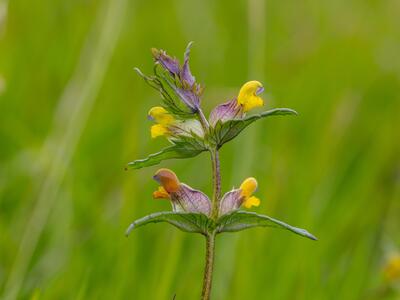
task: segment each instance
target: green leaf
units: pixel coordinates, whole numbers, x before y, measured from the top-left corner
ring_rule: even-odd
[[[147,158],[143,159],[136,160],[132,162],[128,163],[127,168],[130,169],[138,169],[159,164],[162,161],[170,159],[179,159],[188,158],[196,156],[203,151],[196,150],[198,151],[191,150],[185,149],[187,148],[182,148],[177,145],[172,145],[174,146],[167,147],[156,153],[149,155]]]
[[[179,159],[195,157],[202,152],[207,150],[203,143],[201,138],[196,137],[193,133],[191,137],[181,136],[179,139],[173,140],[173,145],[165,148],[158,152],[150,155],[146,159],[141,159],[128,163],[127,168],[130,169],[138,169],[159,164],[162,161],[170,159]]]
[[[211,221],[206,215],[197,213],[176,212],[168,211],[163,212],[159,212],[151,214],[135,221],[131,224],[126,231],[126,236],[128,236],[133,229],[139,227],[152,223],[165,222],[170,224],[176,227],[185,232],[197,233],[206,234],[210,225]]]
[[[262,215],[252,212],[241,211],[239,210],[223,216],[217,221],[217,229],[216,229],[218,233],[225,232],[234,232],[243,230],[255,227],[272,227],[284,229],[288,230],[294,233],[313,240],[317,240],[317,238],[304,229],[294,227],[283,222],[270,217],[265,215]]]
[[[274,108],[276,109],[269,110],[262,113],[250,116],[243,119],[236,119],[223,122],[219,121],[212,130],[209,139],[210,139],[220,148],[224,144],[236,137],[239,133],[249,125],[255,121],[263,118],[271,116],[288,115],[297,115],[297,112],[291,109],[285,108]]]

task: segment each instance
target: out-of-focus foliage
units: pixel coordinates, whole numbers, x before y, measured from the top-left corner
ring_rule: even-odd
[[[244,82],[255,79],[263,83],[268,94],[266,108],[291,107],[300,113],[297,117],[258,122],[221,151],[224,192],[250,175],[259,179],[261,205],[257,211],[308,229],[321,240],[314,242],[274,230],[257,229],[218,237],[213,299],[395,299],[399,298],[398,282],[385,280],[384,272],[388,254],[400,251],[400,141],[398,113],[400,109],[400,6],[397,0],[369,1],[208,1],[129,1],[125,0],[77,1],[8,1],[0,0],[0,296],[7,299],[173,299],[195,299],[200,295],[204,250],[203,239],[195,235],[187,235],[169,226],[138,228],[127,240],[123,234],[131,220],[158,210],[169,210],[169,203],[150,199],[156,184],[150,179],[156,168],[124,171],[125,163],[166,146],[168,142],[151,140],[145,113],[161,100],[132,69],[138,65],[145,74],[152,71],[150,47],[163,48],[176,55],[193,39],[191,68],[198,82],[207,83],[202,100],[206,111],[234,97]],[[211,184],[203,174],[211,174],[208,157],[204,153],[189,160],[169,160],[162,164],[178,172],[182,180],[209,193]]]

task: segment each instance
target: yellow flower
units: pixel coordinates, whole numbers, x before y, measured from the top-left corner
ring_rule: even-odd
[[[163,107],[157,106],[152,108],[151,108],[148,113],[149,118],[155,121],[156,123],[164,125],[169,125],[175,122],[175,118],[165,109]]]
[[[151,137],[154,138],[161,136],[164,136],[170,134],[169,128],[167,127],[175,122],[175,118],[165,109],[162,107],[158,106],[150,109],[148,113],[148,118],[158,123],[152,126],[151,127]]]
[[[398,253],[396,254],[394,254],[390,257],[389,258],[384,267],[384,274],[386,279],[390,282],[397,280],[400,280],[400,254]]]
[[[165,109],[162,107],[158,106],[150,109],[148,113],[148,118],[156,123],[155,125],[151,126],[151,137],[154,138],[161,136],[166,136],[169,138],[173,138],[179,136],[187,136],[191,137],[193,133],[200,137],[204,137],[204,132],[202,128],[201,124],[198,120],[194,119],[184,120],[178,120]]]
[[[263,106],[264,103],[262,98],[258,96],[264,89],[261,83],[257,81],[249,81],[242,86],[239,92],[239,94],[237,98],[237,102],[242,108],[244,112],[246,112],[254,108],[258,107]]]
[[[250,208],[253,206],[258,207],[260,204],[260,199],[252,195],[257,189],[257,184],[258,186],[256,179],[252,177],[251,177],[244,180],[240,187],[241,193],[241,197],[244,197],[243,204],[244,208]]]

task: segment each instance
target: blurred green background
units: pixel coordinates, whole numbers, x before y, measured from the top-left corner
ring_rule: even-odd
[[[216,1],[52,0],[30,1],[0,1],[0,298],[7,299],[170,299],[199,299],[204,255],[204,242],[202,236],[185,234],[170,226],[158,224],[139,229],[126,239],[123,232],[131,221],[152,212],[171,209],[168,202],[152,200],[151,193],[158,185],[150,178],[158,167],[124,172],[125,163],[157,151],[168,143],[163,139],[151,140],[146,115],[149,108],[159,103],[159,96],[132,70],[136,65],[149,74],[152,68],[151,47],[162,48],[181,59],[186,43],[193,40],[191,63],[193,73],[206,87],[203,103],[206,113],[217,104],[235,96],[243,82],[254,79],[264,82],[266,107],[291,107],[301,114],[297,117],[277,117],[258,122],[221,150],[223,189],[227,190],[249,176],[258,177],[261,206],[255,210],[309,230],[320,239],[313,242],[283,231],[261,228],[218,237],[213,299],[400,299],[398,282],[386,280],[383,271],[388,256],[400,250],[400,2],[396,0],[274,1]],[[211,168],[208,155],[203,153],[194,159],[165,161],[161,166],[173,169],[185,183],[211,193]]]

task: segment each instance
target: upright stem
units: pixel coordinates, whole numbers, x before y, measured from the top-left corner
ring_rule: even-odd
[[[215,237],[216,233],[214,231],[206,234],[206,250],[205,265],[203,281],[202,300],[208,300],[210,299],[212,283],[213,271],[215,248]],[[219,204],[221,195],[221,180],[220,167],[219,154],[216,148],[210,149],[212,165],[213,181],[213,194],[212,203],[211,218],[216,221],[218,217],[219,208]],[[209,130],[210,126],[201,109],[199,109],[198,112],[199,119],[206,134]]]
[[[213,204],[212,211],[212,217],[215,221],[218,217],[219,207],[220,198],[221,194],[221,180],[220,167],[219,154],[218,150],[214,149],[211,152],[212,167],[213,177],[213,201],[212,206]]]
[[[205,267],[203,281],[202,298],[200,299],[204,300],[208,300],[210,299],[212,283],[213,269],[214,262],[215,244],[215,233],[211,233],[206,236],[206,248]]]
[[[215,249],[215,231],[206,235],[206,252],[204,276],[203,281],[202,300],[208,300],[210,299],[212,283],[213,269]],[[211,218],[215,220],[218,218],[219,204],[220,197],[221,191],[221,180],[220,169],[219,154],[217,149],[211,149],[211,154],[213,177],[213,196]]]

